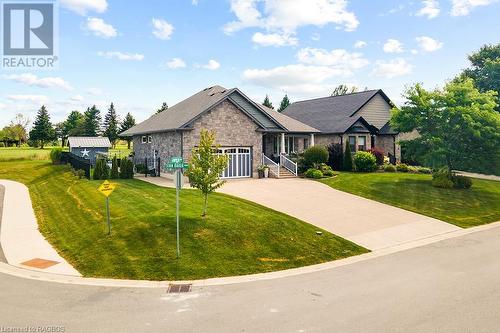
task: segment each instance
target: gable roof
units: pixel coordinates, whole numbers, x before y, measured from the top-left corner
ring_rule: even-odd
[[[214,86],[205,89],[178,103],[164,111],[155,115],[120,134],[126,136],[176,130],[189,130],[190,123],[218,104],[227,99],[229,100],[264,130],[275,131],[286,131],[287,127],[280,122],[283,121],[289,126],[295,129],[309,129],[314,132],[316,130],[304,124],[298,125],[299,122],[288,117],[274,117],[260,105],[254,102],[245,95],[238,88],[227,89],[220,86]]]
[[[274,119],[284,127],[288,132],[301,133],[318,133],[321,132],[317,129],[299,121],[275,110],[267,107],[261,104],[259,105],[268,115]]]
[[[70,148],[71,147],[82,147],[107,148],[111,147],[111,143],[107,137],[69,137],[68,139]]]
[[[325,134],[332,133],[344,133],[356,122],[361,118],[356,116],[356,113],[372,99],[375,95],[380,94],[389,104],[393,105],[389,98],[385,94],[381,89],[359,92],[336,96],[332,96],[296,102],[288,106],[283,112],[286,115],[316,128]]]

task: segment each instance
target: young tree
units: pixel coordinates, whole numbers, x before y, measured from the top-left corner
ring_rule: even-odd
[[[267,94],[266,94],[265,98],[262,104],[267,107],[273,109],[274,109],[274,108]]]
[[[84,136],[96,136],[100,134],[100,127],[101,119],[100,112],[94,104],[91,108],[86,108],[88,109],[84,112],[83,119],[83,126]]]
[[[50,121],[50,117],[48,112],[44,105],[42,105],[38,112],[35,120],[34,125],[29,134],[31,140],[41,143],[40,144],[41,149],[43,149],[45,144],[46,143],[55,139],[55,132]]]
[[[129,113],[127,113],[124,120],[121,125],[120,129],[120,133],[121,133],[135,126],[136,122],[133,116]],[[131,137],[124,137],[124,138],[127,142],[128,149],[130,149],[130,143],[132,139]]]
[[[290,105],[290,101],[287,95],[286,93],[282,100],[278,109],[276,110],[281,113],[284,110]]]
[[[157,110],[155,114],[157,114],[167,110],[168,108],[168,106],[166,102],[163,102],[162,106]]]
[[[335,96],[344,95],[349,93],[353,93],[358,91],[357,87],[353,86],[350,89],[347,85],[343,84],[340,84],[334,89],[331,95],[331,96]]]
[[[200,189],[204,197],[204,203],[202,216],[206,216],[208,195],[218,188],[219,188],[226,182],[220,179],[220,175],[227,166],[228,162],[228,155],[219,155],[215,153],[219,147],[215,142],[215,132],[202,129],[200,136],[200,141],[198,147],[193,150],[191,159],[186,174],[189,178],[190,186]]]
[[[497,169],[498,156],[500,155],[500,114],[495,111],[496,103],[496,93],[492,91],[481,93],[475,88],[472,78],[461,81],[456,80],[447,84],[442,90],[438,89],[427,91],[419,84],[409,88],[405,93],[407,101],[400,109],[394,108],[390,125],[396,130],[402,132],[409,132],[416,130],[420,135],[415,139],[401,142],[419,146],[415,151],[421,159],[434,162],[434,166],[447,166],[449,174],[455,168],[472,167],[479,172],[488,169]]]
[[[348,171],[352,171],[353,169],[353,161],[352,157],[351,148],[349,142],[347,142],[346,145],[345,151],[343,157],[343,170]]]
[[[500,43],[495,45],[484,45],[480,50],[475,53],[471,54],[468,58],[471,63],[471,67],[467,69],[462,73],[461,78],[468,77],[473,79],[478,90],[483,93],[492,90],[497,92],[497,99],[500,95]],[[500,106],[497,105],[496,111],[500,111]]]
[[[119,136],[119,121],[113,103],[111,103],[107,113],[104,118],[104,125],[103,123],[104,128],[103,135],[109,138],[110,141],[114,149],[117,140]]]

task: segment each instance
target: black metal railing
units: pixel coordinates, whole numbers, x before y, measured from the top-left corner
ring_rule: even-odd
[[[84,170],[86,178],[90,179],[90,175],[91,165],[90,160],[85,159],[70,153],[71,152],[62,152],[61,159],[61,163],[68,164],[69,164],[76,170]]]

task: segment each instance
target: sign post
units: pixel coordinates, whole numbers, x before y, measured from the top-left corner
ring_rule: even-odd
[[[177,254],[177,258],[181,257],[180,256],[180,242],[179,211],[180,206],[179,199],[180,191],[182,187],[183,175],[183,170],[187,168],[188,164],[184,162],[183,157],[172,157],[169,162],[165,164],[165,168],[170,171],[175,170],[174,177],[174,181],[176,188],[176,232]]]
[[[109,197],[116,187],[116,184],[113,184],[106,180],[98,187],[98,191],[100,191],[106,198],[106,213],[107,217],[108,235],[110,235],[111,231],[110,217],[109,202]]]

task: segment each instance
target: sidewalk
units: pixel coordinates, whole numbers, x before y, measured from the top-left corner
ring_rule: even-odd
[[[0,243],[8,263],[14,266],[46,272],[75,276],[81,276],[81,274],[62,258],[46,240],[38,230],[38,226],[27,187],[21,183],[5,180],[0,180],[0,185],[5,188],[3,207],[0,232]]]
[[[492,175],[488,175],[476,173],[454,170],[458,175],[461,175],[472,178],[489,180],[500,181],[500,177],[498,176]]]

